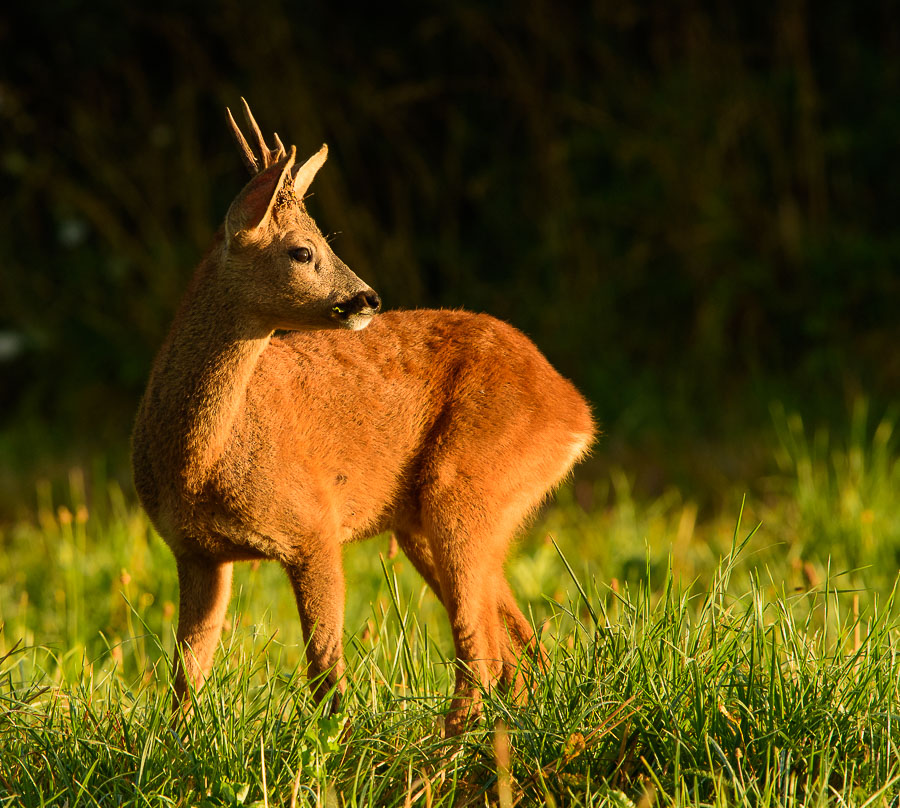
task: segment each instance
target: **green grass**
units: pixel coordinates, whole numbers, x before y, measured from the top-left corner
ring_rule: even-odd
[[[743,508],[740,489],[723,496],[730,508],[705,515],[675,490],[649,502],[637,500],[624,471],[596,484],[564,488],[516,548],[508,569],[514,588],[540,630],[550,657],[547,670],[535,673],[525,705],[495,692],[485,694],[485,720],[462,738],[445,740],[440,733],[451,687],[452,645],[442,609],[401,555],[390,558],[387,537],[346,549],[348,693],[340,715],[326,715],[310,699],[304,678],[302,638],[290,588],[276,565],[242,566],[213,678],[197,696],[191,721],[171,726],[169,677],[177,596],[173,561],[137,507],[114,485],[87,485],[84,473],[74,469],[62,491],[41,483],[33,519],[14,524],[0,538],[0,805],[292,805],[600,805],[896,805],[900,786],[900,632],[894,593],[900,538],[900,462],[891,420],[874,425],[859,406],[847,441],[804,429],[799,418],[775,411],[772,475],[745,483],[752,494]]]

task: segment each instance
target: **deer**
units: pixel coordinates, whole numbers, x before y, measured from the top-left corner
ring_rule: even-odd
[[[307,674],[316,701],[330,696],[338,706],[346,688],[342,647],[345,596],[341,546],[392,531],[401,549],[447,611],[455,649],[455,687],[446,721],[447,734],[459,733],[482,713],[481,693],[494,686],[518,687],[525,660],[544,649],[515,600],[503,568],[512,537],[589,450],[596,431],[589,404],[521,331],[489,315],[458,310],[381,310],[381,299],[334,252],[305,207],[308,188],[328,157],[326,145],[304,162],[275,135],[270,148],[245,99],[241,102],[251,145],[227,108],[227,123],[252,178],[232,202],[209,250],[198,264],[150,372],[132,432],[132,468],[136,493],[152,524],[174,554],[180,591],[173,676],[174,706],[187,710],[189,688],[199,689],[210,672],[229,602],[234,563],[273,559],[283,567],[293,589],[306,646]]]

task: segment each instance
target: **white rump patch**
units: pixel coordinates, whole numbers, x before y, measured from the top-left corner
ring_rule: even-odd
[[[568,455],[567,454],[566,468],[570,469],[578,460],[584,456],[591,442],[591,435],[587,433],[573,433]]]

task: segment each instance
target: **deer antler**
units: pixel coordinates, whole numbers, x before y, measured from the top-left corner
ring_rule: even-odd
[[[242,96],[243,111],[246,122],[254,137],[259,156],[256,155],[237,125],[229,108],[226,108],[229,124],[238,146],[244,163],[252,177],[264,170],[286,156],[287,152],[277,133],[274,133],[276,149],[270,149],[266,143],[261,131],[245,99]]]

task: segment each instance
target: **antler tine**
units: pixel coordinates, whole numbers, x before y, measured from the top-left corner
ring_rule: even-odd
[[[271,150],[267,144],[246,100],[242,96],[242,101],[244,116],[253,136],[259,152],[258,157],[237,125],[229,108],[226,108],[229,124],[242,156],[243,162],[253,176],[269,167],[287,155],[287,150],[276,132],[274,136],[277,148]]]
[[[235,121],[229,108],[226,107],[227,115],[231,130],[242,156],[242,160],[252,176],[254,176],[259,172],[260,168],[259,162],[253,153],[250,147]]]
[[[243,105],[244,115],[248,125],[251,129],[256,139],[262,160],[262,168],[266,168],[275,162],[273,150],[270,150],[265,141],[260,128],[254,118],[246,100],[242,96],[241,100]]]
[[[278,147],[277,152],[275,159],[277,160],[286,155],[287,151],[279,136],[277,132],[274,132],[274,137],[277,147]]]

